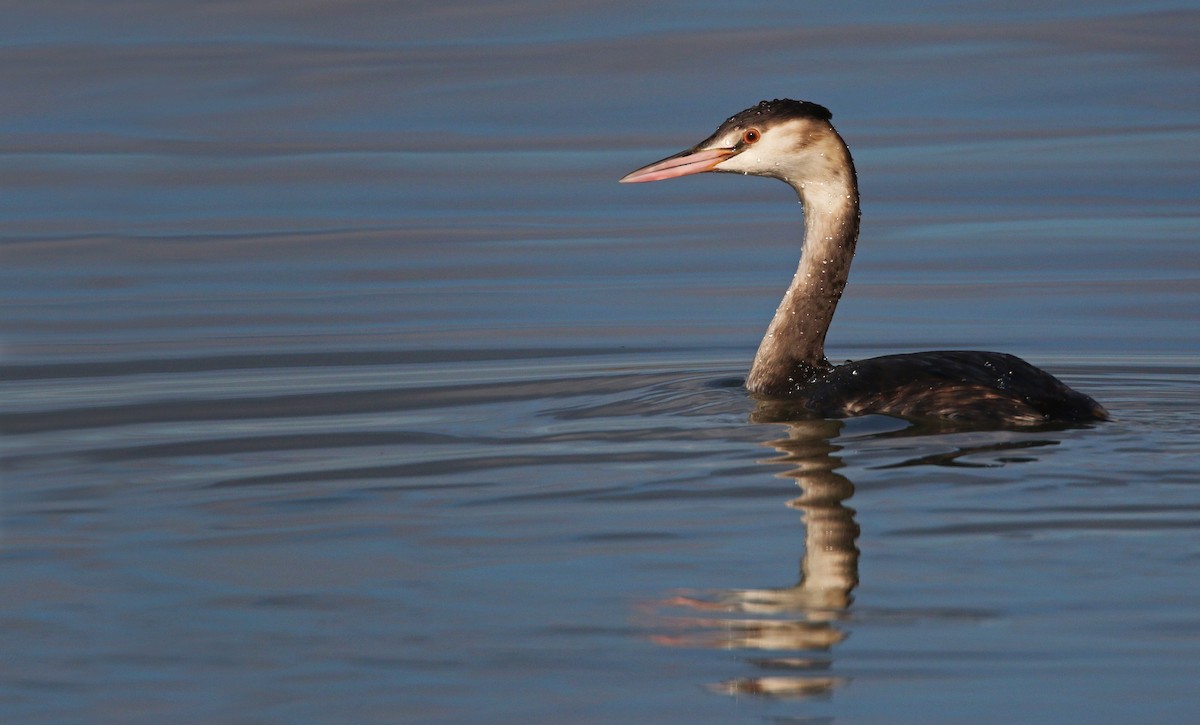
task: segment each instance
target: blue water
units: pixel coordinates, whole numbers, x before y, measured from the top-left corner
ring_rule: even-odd
[[[9,8],[0,35],[0,447],[0,720],[15,722],[426,722],[1181,723],[1200,715],[1195,676],[1200,647],[1200,357],[1194,328],[1200,312],[1199,9],[1169,3],[834,5],[340,2],[140,5],[122,2]],[[826,104],[854,154],[863,193],[863,231],[850,283],[827,341],[831,360],[927,349],[994,349],[1021,355],[1103,402],[1115,420],[1095,427],[1036,431],[929,431],[886,417],[765,424],[738,383],[799,256],[800,206],[780,183],[721,175],[630,187],[614,183],[629,170],[701,141],[730,113],[780,95]]]

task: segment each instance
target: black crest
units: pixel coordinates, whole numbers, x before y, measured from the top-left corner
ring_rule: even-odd
[[[767,124],[793,118],[809,118],[817,120],[828,121],[832,118],[832,114],[827,108],[812,102],[787,99],[776,99],[768,101],[765,100],[729,118],[726,123],[735,123],[740,126],[755,124]]]

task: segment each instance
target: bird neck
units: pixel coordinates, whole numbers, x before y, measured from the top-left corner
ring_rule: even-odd
[[[787,394],[816,374],[830,367],[824,353],[825,337],[846,284],[859,230],[859,200],[853,165],[843,143],[839,145],[844,158],[828,158],[830,172],[821,176],[820,182],[787,180],[796,189],[803,207],[805,230],[802,253],[797,271],[762,340],[746,383],[751,392],[769,395]]]

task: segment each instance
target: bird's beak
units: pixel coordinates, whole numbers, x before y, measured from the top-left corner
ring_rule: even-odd
[[[710,171],[716,166],[736,153],[735,149],[725,148],[715,148],[698,150],[693,148],[684,151],[634,171],[620,179],[620,183],[632,183],[656,181]]]

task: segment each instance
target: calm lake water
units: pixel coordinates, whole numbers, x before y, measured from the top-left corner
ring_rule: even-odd
[[[1175,3],[1095,2],[1084,9],[1027,2],[822,4],[486,2],[137,3],[122,1],[8,8],[0,42],[0,346],[2,465],[0,718],[6,722],[401,723],[1187,723],[1200,718],[1200,209],[1200,10]],[[937,432],[885,417],[766,424],[739,382],[799,256],[800,208],[782,183],[720,175],[625,187],[617,177],[706,137],[728,114],[781,95],[824,103],[856,156],[864,203],[863,233],[848,290],[828,339],[831,359],[930,349],[996,349],[1021,355],[1103,402],[1115,420],[1089,429]]]

